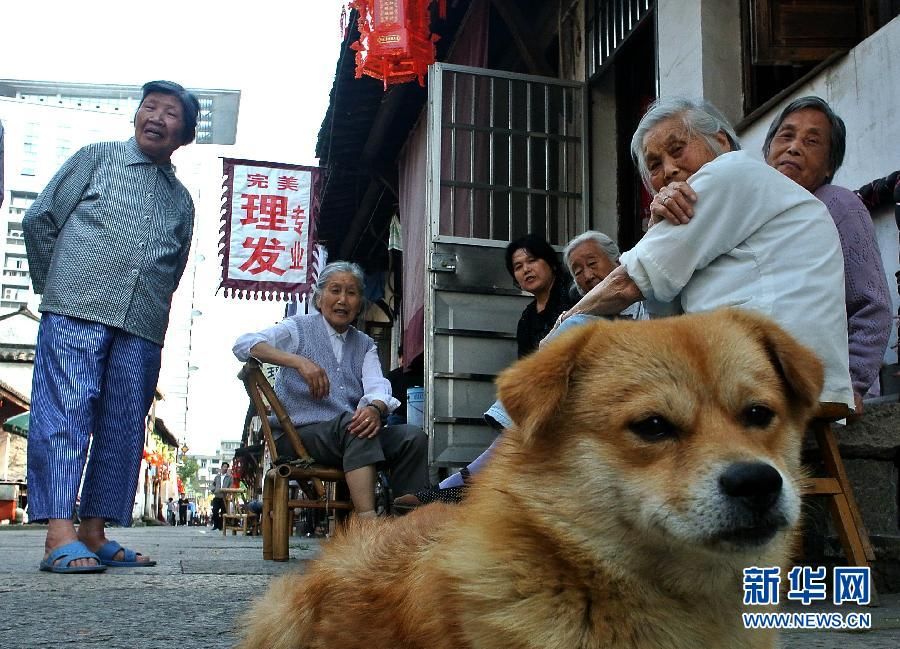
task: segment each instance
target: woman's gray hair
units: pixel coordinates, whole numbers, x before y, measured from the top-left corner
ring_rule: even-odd
[[[682,97],[664,97],[653,102],[640,122],[631,140],[631,154],[645,186],[651,193],[655,193],[650,182],[650,174],[643,151],[643,143],[647,133],[661,122],[674,117],[680,118],[689,135],[702,137],[706,142],[711,152],[717,156],[725,152],[715,136],[721,132],[726,136],[732,150],[740,150],[740,144],[734,129],[718,109],[710,103],[701,99],[690,99]]]
[[[572,239],[565,247],[563,253],[564,262],[569,273],[574,275],[571,267],[570,258],[573,251],[583,244],[589,241],[594,242],[613,263],[619,262],[620,252],[618,245],[608,236],[600,231],[588,230]]]
[[[356,279],[361,297],[364,293],[364,273],[361,267],[356,263],[344,261],[336,261],[327,264],[320,272],[312,291],[312,303],[318,310],[319,306],[319,301],[329,281],[335,274],[342,273],[347,273],[352,275]]]
[[[767,161],[772,141],[783,122],[791,113],[804,109],[814,109],[823,113],[829,122],[831,130],[830,139],[829,164],[832,174],[825,179],[826,184],[830,182],[842,164],[846,148],[846,129],[844,121],[834,112],[825,100],[817,96],[806,96],[790,102],[770,125],[763,144],[763,156]]]

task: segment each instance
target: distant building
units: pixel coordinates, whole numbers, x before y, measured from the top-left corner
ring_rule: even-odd
[[[82,146],[93,141],[121,139],[130,131],[130,118],[124,115],[52,106],[36,106],[0,95],[0,118],[5,126],[5,195],[0,214],[0,258],[2,262],[2,277],[0,281],[0,313],[26,306],[36,312],[39,302],[32,290],[22,228],[22,218],[37,196],[64,161]]]
[[[21,306],[16,310],[0,315],[0,380],[25,397],[27,402],[31,392],[32,376],[39,317],[25,306]],[[3,414],[10,416],[17,413],[8,413],[0,405],[0,424],[3,420]]]
[[[220,464],[220,459],[218,455],[211,455],[189,454],[189,457],[197,461],[198,465],[198,481],[202,486],[211,481],[218,472],[218,468]]]
[[[90,84],[0,79],[0,97],[7,97],[33,105],[62,107],[80,110],[124,115],[131,120],[141,100],[142,88],[136,85]],[[233,145],[235,141],[240,95],[240,91],[211,89],[189,88],[197,97],[200,103],[200,114],[197,126],[196,143]]]
[[[39,318],[24,306],[16,311],[0,316],[0,482],[6,481],[24,485],[26,477],[26,452],[30,405],[30,397],[37,330]]]
[[[230,463],[234,455],[234,451],[241,446],[240,440],[228,440],[220,442],[220,448],[217,454],[221,458],[220,461],[226,461]]]
[[[235,449],[241,445],[239,440],[220,441],[220,447],[214,455],[189,454],[189,456],[197,461],[198,465],[198,474],[197,472],[198,483],[203,491],[203,493],[197,493],[198,498],[205,498],[211,495],[213,480],[218,473],[222,462],[232,463]]]

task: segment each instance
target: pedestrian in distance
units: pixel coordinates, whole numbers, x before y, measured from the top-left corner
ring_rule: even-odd
[[[188,505],[188,500],[185,494],[183,492],[179,497],[178,503],[179,525],[185,526],[187,525]]]
[[[177,504],[171,496],[167,503],[167,520],[170,526],[175,526],[177,523],[176,513],[177,511]]]
[[[213,530],[221,530],[223,521],[222,518],[225,506],[223,489],[231,488],[232,484],[232,477],[229,472],[229,464],[223,461],[220,466],[219,473],[215,477],[213,483],[213,499],[211,504],[212,514]]]
[[[142,100],[134,116],[134,137],[126,141],[93,143],[82,148],[62,166],[25,215],[22,223],[34,291],[43,296],[36,352],[28,449],[29,514],[33,520],[49,522],[40,569],[60,573],[100,572],[108,566],[147,567],[156,562],[105,537],[106,521],[130,526],[144,442],[145,418],[154,396],[172,297],[186,266],[193,230],[194,206],[188,190],[176,178],[170,155],[194,139],[199,110],[197,97],[171,81],[152,81],[143,86]],[[78,528],[73,524],[72,511],[84,472]]]

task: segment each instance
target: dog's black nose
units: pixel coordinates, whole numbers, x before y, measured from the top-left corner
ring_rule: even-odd
[[[719,479],[720,486],[726,495],[736,498],[741,498],[753,511],[762,512],[770,508],[776,501],[780,493],[783,481],[779,472],[769,464],[762,462],[743,462],[731,464],[721,475]]]

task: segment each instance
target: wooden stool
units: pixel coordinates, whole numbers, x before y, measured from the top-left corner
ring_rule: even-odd
[[[230,529],[234,537],[240,529],[246,536],[248,528],[248,514],[240,512],[243,504],[243,489],[237,488],[226,488],[221,490],[223,494],[224,506],[222,518],[223,522],[223,534],[225,537]]]
[[[254,536],[258,536],[261,534],[260,519],[260,515],[256,514],[252,512],[248,512],[247,515],[245,531],[245,535]]]
[[[850,565],[869,567],[875,556],[845,469],[831,424],[850,415],[851,411],[846,405],[835,403],[821,403],[818,411],[810,424],[810,429],[814,435],[821,453],[826,476],[807,479],[804,495],[827,496],[831,515],[847,560]]]
[[[244,366],[238,376],[242,380],[255,408],[261,419],[263,438],[273,460],[273,466],[264,474],[262,512],[261,516],[263,543],[263,556],[265,560],[285,561],[289,560],[289,539],[293,522],[293,509],[304,508],[339,512],[348,514],[354,507],[349,499],[337,499],[334,484],[345,483],[344,472],[340,469],[317,464],[305,449],[295,428],[256,360],[250,359]],[[287,461],[279,456],[267,415],[267,403],[274,413],[284,434],[295,452],[296,459]],[[290,481],[297,482],[305,498],[290,498]]]

